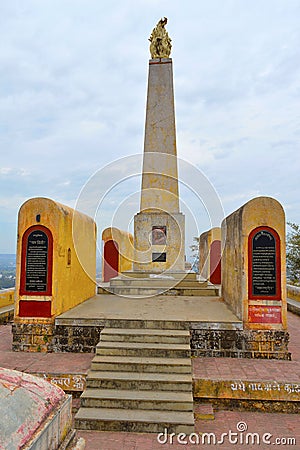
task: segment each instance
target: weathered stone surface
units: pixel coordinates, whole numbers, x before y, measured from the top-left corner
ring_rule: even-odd
[[[75,352],[86,353],[95,352],[96,345],[97,345],[100,339],[100,334],[103,327],[94,326],[69,326],[57,325],[55,328],[55,334],[51,351],[58,352]]]
[[[289,334],[285,331],[263,330],[211,330],[191,329],[191,348],[193,356],[248,358],[286,359],[290,360],[291,356],[288,350]]]
[[[66,395],[61,389],[47,382],[40,378],[17,371],[0,368],[0,397],[1,409],[0,432],[0,447],[4,449],[13,449],[26,447],[35,450],[55,450],[60,446],[71,431],[72,416],[71,413],[71,397]]]
[[[13,350],[16,351],[44,352],[52,351],[53,340],[54,326],[53,324],[25,323],[14,323],[12,327],[13,339]]]

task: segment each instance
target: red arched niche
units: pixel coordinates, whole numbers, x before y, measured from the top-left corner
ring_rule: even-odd
[[[23,235],[22,240],[21,259],[20,289],[19,294],[29,296],[52,296],[52,279],[53,257],[53,239],[51,231],[45,227],[38,224],[27,229]],[[19,305],[19,317],[51,317],[51,301],[43,300],[39,301],[35,300],[20,300]]]
[[[214,284],[221,284],[221,241],[219,240],[214,240],[211,245],[210,248],[210,282]]]
[[[119,248],[117,242],[116,242],[112,240],[109,240],[104,243],[104,270],[103,272],[104,282],[107,282],[112,278],[117,276],[119,272]]]

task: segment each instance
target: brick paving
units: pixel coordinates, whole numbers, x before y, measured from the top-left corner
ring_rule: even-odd
[[[192,360],[193,370],[193,377],[196,379],[203,379],[208,378],[214,380],[220,379],[229,380],[234,378],[239,379],[255,381],[267,381],[271,380],[300,383],[300,317],[288,312],[288,324],[290,336],[290,340],[289,349],[292,354],[292,361],[262,360],[249,359],[217,358],[195,358]]]
[[[95,353],[42,353],[20,352],[14,352],[11,350],[12,346],[12,338],[11,325],[0,325],[0,367],[3,367],[30,373],[55,373],[86,374],[89,368]]]
[[[84,438],[86,442],[86,450],[162,450],[166,448],[177,450],[182,449],[211,448],[229,450],[259,449],[264,450],[272,448],[277,448],[300,449],[300,443],[299,416],[295,414],[277,414],[229,411],[219,411],[215,413],[215,420],[205,420],[197,421],[195,427],[195,433],[199,434],[199,445],[197,445],[196,437],[191,435],[192,444],[186,437],[187,444],[181,444],[176,441],[176,436],[172,444],[169,436],[167,444],[159,443],[157,439],[157,434],[104,432],[86,431],[82,431],[78,432],[78,436]],[[206,445],[201,443],[202,433],[214,433],[216,437],[216,444],[207,445],[207,436],[205,439]],[[254,445],[246,445],[246,433],[257,433],[260,441]],[[234,433],[238,433],[237,436],[232,435],[230,444],[229,438],[225,437],[223,445],[220,442],[222,433],[229,433],[230,429]],[[247,426],[246,432],[237,432],[237,426],[241,422]],[[265,433],[271,433],[269,440],[270,444],[263,444],[262,440]],[[287,438],[292,438],[296,440],[296,445],[288,445]],[[233,442],[236,438],[241,439],[242,435],[244,444],[239,445]],[[276,438],[282,439],[281,444],[276,445]],[[164,436],[162,436],[160,441],[164,442]]]
[[[271,444],[250,445],[232,444],[227,440],[224,444],[208,445],[185,444],[173,443],[159,444],[156,434],[81,431],[77,434],[86,440],[86,450],[154,450],[166,448],[174,449],[213,448],[242,450],[246,448],[253,449],[287,448],[300,449],[300,420],[297,414],[276,414],[252,412],[226,411],[221,410],[215,412],[215,420],[197,421],[195,428],[196,433],[215,433],[218,440],[222,434],[231,431],[236,432],[237,423],[244,421],[248,427],[248,432],[259,433],[261,439],[264,433],[272,433]],[[262,380],[276,379],[277,381],[296,382],[300,381],[300,317],[289,313],[288,320],[290,335],[290,344],[289,348],[292,354],[292,361],[260,360],[252,360],[225,358],[193,358],[193,378],[227,379]],[[64,373],[87,373],[94,354],[59,353],[55,354],[11,352],[12,337],[10,325],[1,325],[0,330],[0,366],[33,373],[39,372]],[[296,445],[289,445],[287,441],[277,446],[274,438],[296,438]],[[238,433],[238,437],[243,436],[246,433]]]

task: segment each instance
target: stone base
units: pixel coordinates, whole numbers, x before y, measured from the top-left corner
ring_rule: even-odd
[[[191,342],[192,356],[211,357],[255,358],[258,359],[276,359],[291,360],[291,355],[288,349],[289,333],[285,331],[263,330],[223,330],[201,329],[191,329]]]
[[[100,338],[100,334],[104,326],[79,326],[57,325],[55,328],[55,335],[53,341],[52,352],[65,352],[88,353],[95,352],[96,345],[99,343]]]
[[[190,328],[192,356],[201,357],[221,357],[244,358],[290,360],[292,355],[288,352],[289,333],[284,331],[255,330],[198,328],[202,324],[194,323],[183,323],[185,328]],[[100,334],[105,325],[57,325],[25,324],[13,324],[13,351],[45,352],[69,352],[86,353],[95,352],[95,348],[100,339]],[[124,327],[121,321],[108,321],[106,326],[113,326]],[[138,328],[136,322],[134,326]]]
[[[185,272],[185,260],[184,256],[185,250],[185,219],[183,214],[177,213],[172,214],[155,212],[142,212],[135,215],[134,220],[134,246],[135,250],[133,268],[134,271],[158,273],[166,272],[170,271],[175,272]],[[163,239],[155,241],[152,235],[153,227],[165,227],[166,233],[166,239],[165,244]],[[154,255],[164,255],[165,259],[153,261]]]
[[[95,326],[73,326],[34,324],[13,324],[12,332],[13,334],[13,351],[38,352],[65,352],[88,353],[95,352],[95,348],[100,339],[100,333],[103,327]]]
[[[28,323],[14,323],[12,327],[13,339],[13,343],[12,347],[14,351],[37,352],[51,352],[52,350],[54,331],[54,324],[40,324],[36,323],[32,324]]]

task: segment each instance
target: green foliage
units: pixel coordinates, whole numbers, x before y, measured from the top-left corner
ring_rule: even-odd
[[[291,283],[299,285],[300,283],[300,225],[291,222],[287,222],[291,230],[287,234],[287,269],[288,277]]]

